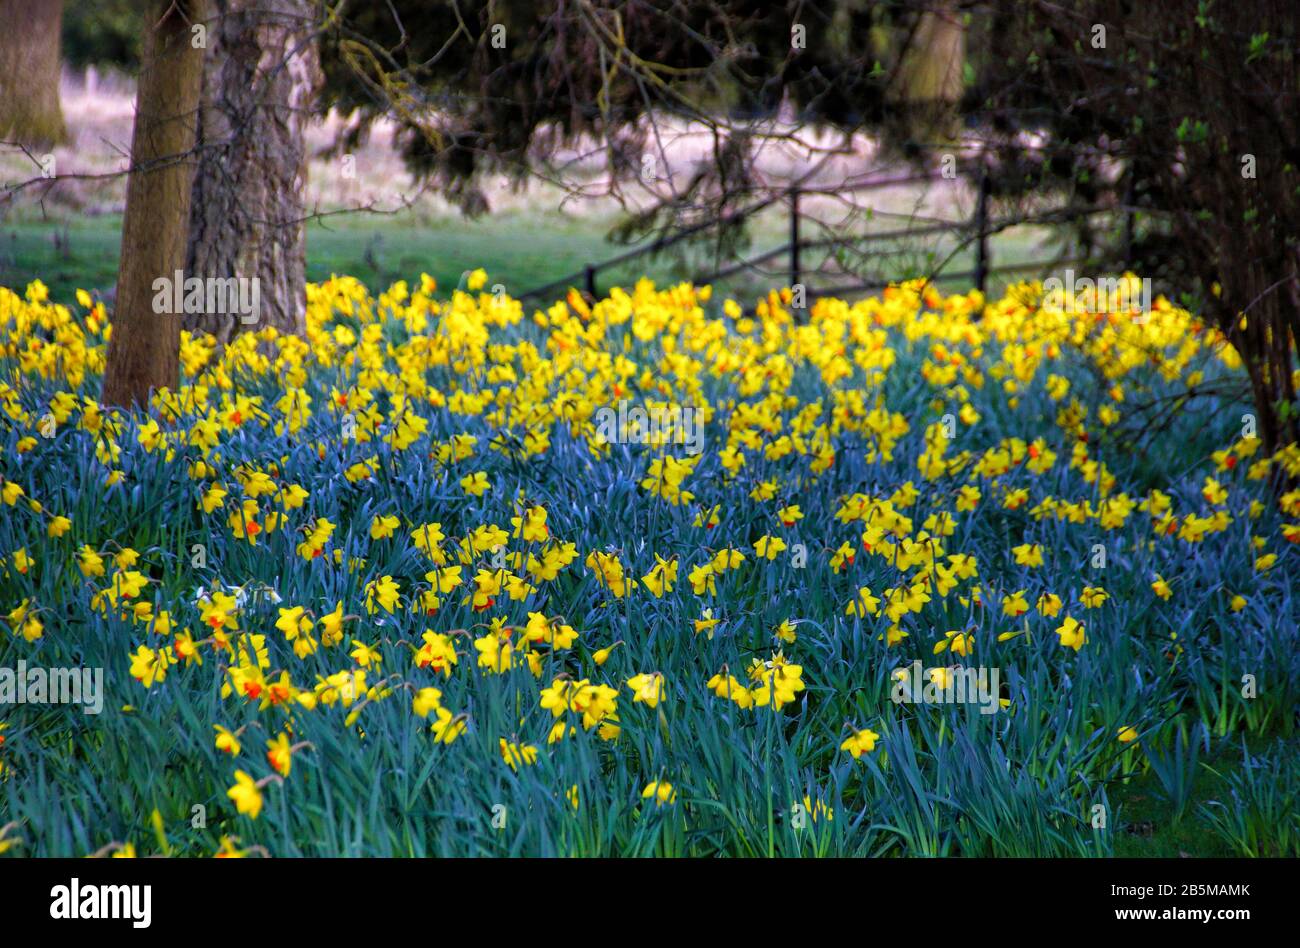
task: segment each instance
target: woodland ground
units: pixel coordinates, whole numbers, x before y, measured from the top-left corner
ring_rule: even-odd
[[[307,340],[267,338],[273,359],[246,342],[219,354],[201,339],[185,344],[186,386],[151,414],[108,415],[95,404],[105,311],[88,293],[64,307],[37,286],[0,294],[0,511],[0,664],[105,668],[105,713],[27,705],[0,711],[0,852],[81,855],[113,849],[193,854],[258,846],[274,855],[432,853],[976,855],[1295,855],[1300,847],[1300,754],[1296,754],[1298,490],[1276,497],[1266,480],[1271,464],[1300,475],[1300,448],[1266,462],[1240,422],[1248,406],[1231,385],[1164,419],[1141,403],[1237,376],[1231,352],[1191,314],[1160,303],[1150,318],[1039,307],[1033,287],[1018,287],[978,317],[980,297],[904,288],[852,306],[827,300],[796,321],[775,295],[746,305],[683,285],[529,308],[482,291],[492,276],[476,272],[466,293],[416,283],[373,296],[351,279],[311,287]],[[1002,668],[1005,708],[989,717],[970,705],[895,704],[891,676],[912,661]],[[599,435],[596,410],[630,397],[637,406],[680,400],[710,412],[703,454]]]

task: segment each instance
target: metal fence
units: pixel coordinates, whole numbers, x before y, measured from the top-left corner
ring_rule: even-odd
[[[975,258],[973,270],[945,273],[942,266],[929,275],[930,280],[968,281],[985,293],[990,276],[1040,271],[1049,267],[1082,262],[1120,262],[1118,258],[1107,261],[1092,257],[1055,258],[1000,266],[992,265],[992,237],[1011,227],[1028,224],[1057,225],[1088,215],[1126,213],[1124,247],[1131,245],[1135,218],[1131,200],[1124,208],[1106,207],[1065,208],[1037,215],[991,219],[992,193],[988,176],[980,177],[975,208],[968,220],[934,223],[885,231],[810,240],[803,237],[805,215],[800,208],[801,197],[829,192],[795,186],[775,192],[749,206],[712,220],[694,224],[599,262],[593,262],[564,277],[518,295],[521,300],[542,298],[580,286],[590,298],[598,298],[600,273],[642,257],[652,257],[710,229],[736,225],[772,206],[785,203],[789,212],[789,239],[783,244],[746,259],[739,259],[717,269],[696,273],[691,280],[697,285],[709,284],[761,266],[783,257],[788,258],[789,286],[800,285],[807,274],[803,268],[803,252],[850,245],[857,246],[955,233],[974,246]],[[837,194],[942,180],[942,176],[933,173],[877,178],[834,189]],[[894,280],[863,280],[808,291],[810,295],[843,295],[880,290]]]

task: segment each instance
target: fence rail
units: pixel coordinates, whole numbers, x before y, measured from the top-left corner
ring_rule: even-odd
[[[1052,224],[1104,213],[1126,212],[1123,260],[1126,264],[1134,226],[1134,211],[1131,200],[1122,207],[1095,207],[1062,209],[1039,216],[991,220],[990,215],[992,192],[989,176],[980,176],[976,205],[970,218],[878,232],[809,240],[802,236],[800,200],[805,195],[852,193],[886,187],[941,180],[937,173],[872,178],[833,189],[803,188],[797,185],[773,193],[747,207],[712,220],[695,223],[673,233],[598,262],[588,263],[580,270],[519,295],[520,300],[540,298],[580,285],[591,299],[598,298],[599,273],[644,256],[653,256],[711,228],[735,225],[772,206],[785,202],[789,208],[789,241],[755,256],[693,275],[695,285],[708,284],[783,257],[789,257],[789,286],[803,284],[803,251],[895,241],[947,233],[962,233],[975,248],[975,268],[957,273],[943,272],[951,257],[928,276],[933,281],[970,281],[984,293],[990,276],[1043,269],[1051,266],[1099,259],[1084,257],[1033,261],[1001,266],[993,266],[991,238],[1005,229],[1024,224]],[[811,297],[879,290],[896,281],[876,279],[807,291]]]

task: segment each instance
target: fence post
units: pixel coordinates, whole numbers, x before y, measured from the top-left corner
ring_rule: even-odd
[[[986,168],[981,174],[978,201],[975,216],[975,223],[978,239],[976,251],[975,280],[977,289],[983,294],[985,293],[989,264],[988,233],[988,207],[991,185]]]
[[[1133,263],[1133,247],[1135,239],[1135,220],[1136,182],[1136,173],[1130,168],[1125,195],[1126,214],[1123,238],[1123,261],[1125,269],[1131,271]]]
[[[586,292],[593,300],[597,299],[596,276],[596,270],[595,266],[591,264],[587,264],[584,268],[585,286]]]
[[[792,291],[801,282],[799,189],[796,185],[789,190],[790,205],[790,286]]]

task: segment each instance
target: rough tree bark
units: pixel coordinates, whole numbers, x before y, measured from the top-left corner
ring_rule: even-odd
[[[104,403],[119,406],[146,406],[151,390],[178,386],[180,327],[179,316],[155,312],[155,280],[170,279],[184,266],[194,165],[194,153],[204,51],[193,43],[191,27],[204,21],[207,0],[152,0],[148,6],[133,133],[116,297],[102,395]]]
[[[0,140],[15,141],[30,147],[45,147],[66,140],[66,131],[59,96],[61,65],[60,50],[62,15],[62,0],[0,0]]]
[[[258,321],[245,324],[233,315],[185,315],[182,326],[193,332],[211,332],[224,344],[242,331],[273,326],[281,332],[303,334],[305,327],[305,249],[303,189],[307,172],[304,131],[321,82],[312,0],[215,0],[208,61],[205,65],[200,137],[203,147],[194,181],[186,275],[207,278],[255,277],[259,281],[260,309]]]

